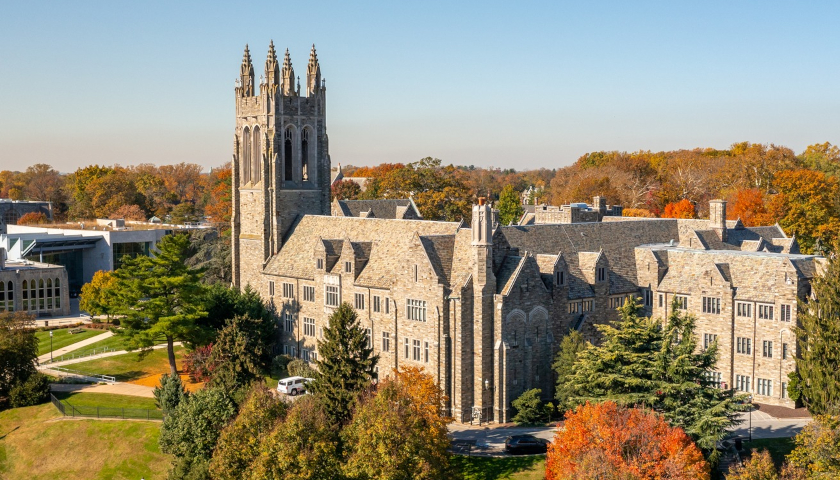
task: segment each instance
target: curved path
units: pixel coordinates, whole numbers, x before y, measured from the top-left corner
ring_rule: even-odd
[[[114,335],[113,332],[107,331],[103,333],[58,349],[53,350],[52,354],[47,353],[38,357],[38,362],[41,363],[48,362],[52,358],[57,357],[82,348],[105,339],[109,338]],[[57,362],[52,365],[56,365],[60,362]]]

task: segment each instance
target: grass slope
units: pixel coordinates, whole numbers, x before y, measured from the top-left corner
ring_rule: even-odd
[[[115,376],[117,381],[125,382],[139,379],[146,376],[169,372],[169,366],[167,354],[167,349],[156,349],[142,359],[137,351],[135,352],[73,364],[66,366],[75,371],[89,373]],[[179,367],[183,357],[184,347],[175,347],[176,361]]]
[[[0,478],[42,480],[69,479],[134,480],[143,478],[147,480],[164,479],[171,460],[169,456],[161,454],[158,447],[159,422],[109,420],[64,420],[52,404],[38,406],[15,409],[0,412]]]
[[[127,337],[118,335],[114,335],[110,337],[93,343],[73,352],[74,354],[81,355],[92,353],[96,350],[102,350],[105,348],[109,348],[115,350],[125,350],[127,345]]]
[[[150,398],[116,394],[98,393],[74,392],[52,392],[60,400],[77,407],[102,407],[157,410],[154,398]]]
[[[53,351],[103,333],[103,330],[87,329],[80,333],[73,334],[69,334],[69,329],[59,329],[53,331],[52,347]],[[39,341],[38,348],[39,356],[50,352],[50,331],[35,332],[36,337]]]
[[[543,480],[545,476],[545,455],[531,456],[516,456],[492,458],[484,457],[470,457],[455,455],[452,463],[461,471],[465,480]]]

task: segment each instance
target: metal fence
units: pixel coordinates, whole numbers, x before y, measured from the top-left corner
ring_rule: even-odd
[[[80,377],[84,377],[110,383],[116,383],[116,380],[114,376],[103,375],[84,372],[73,370],[66,368],[57,366],[53,367],[47,365],[43,368],[51,370],[62,372],[75,376]]]
[[[82,358],[100,354],[114,352],[119,350],[111,347],[103,347],[101,348],[96,348],[89,350],[85,350],[77,353],[73,352],[54,357],[54,359],[48,362],[45,362],[42,364],[47,365],[50,363],[54,363],[78,358]],[[119,351],[125,350],[122,347]]]
[[[53,404],[64,416],[98,418],[136,419],[151,420],[163,420],[164,416],[162,411],[149,409],[138,409],[114,407],[105,407],[75,406],[60,400],[53,394],[51,394],[51,400]]]

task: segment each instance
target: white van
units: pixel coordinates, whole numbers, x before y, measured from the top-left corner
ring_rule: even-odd
[[[287,394],[293,396],[306,392],[306,385],[314,379],[297,376],[281,379],[279,380],[277,390],[280,393]]]

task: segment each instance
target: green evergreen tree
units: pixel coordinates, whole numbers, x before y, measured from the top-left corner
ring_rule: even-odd
[[[519,193],[515,191],[512,185],[508,184],[502,190],[499,197],[499,200],[496,205],[499,211],[499,221],[501,225],[508,225],[512,222],[518,222],[524,212],[521,202]]]
[[[555,393],[555,397],[558,402],[557,408],[561,411],[567,410],[577,405],[568,401],[572,393],[566,388],[567,379],[572,372],[572,368],[582,352],[590,345],[577,330],[570,330],[561,342],[554,362],[552,366],[557,376],[557,387]]]
[[[206,315],[203,304],[203,285],[200,281],[202,271],[185,266],[190,241],[186,235],[167,235],[159,242],[152,258],[142,255],[132,258],[124,257],[122,266],[114,272],[117,282],[110,300],[114,302],[118,313],[124,316],[121,320],[124,334],[129,338],[129,349],[142,349],[146,352],[161,339],[166,339],[171,375],[177,375],[174,347],[175,340],[191,343],[207,336],[197,322]]]
[[[813,415],[840,414],[840,346],[840,263],[835,259],[830,259],[821,275],[816,276],[812,282],[813,300],[800,303],[797,319],[800,327],[796,329],[798,341],[796,364],[801,380],[798,384],[803,402]]]
[[[513,408],[517,411],[516,415],[512,418],[513,422],[519,425],[544,425],[548,420],[548,413],[541,399],[542,389],[531,389],[524,392],[516,399],[512,403]]]
[[[262,373],[261,358],[266,356],[265,350],[266,346],[262,344],[259,332],[260,321],[246,316],[238,316],[229,320],[218,336],[217,341],[213,345],[210,357],[210,362],[215,365],[210,385],[218,387],[231,394],[249,386],[251,382],[260,377]],[[235,395],[239,401],[244,394],[240,396]]]
[[[324,329],[324,341],[318,340],[319,355],[316,364],[318,372],[309,386],[310,391],[321,397],[327,413],[335,423],[343,424],[349,419],[358,394],[370,386],[374,375],[374,369],[378,361],[378,356],[373,355],[373,349],[368,344],[368,338],[358,321],[357,315],[352,306],[345,302],[340,305],[329,318],[329,326]]]
[[[160,385],[154,388],[153,393],[157,406],[165,413],[174,412],[176,407],[189,396],[189,395],[183,383],[178,375],[163,374],[160,379]]]
[[[165,416],[160,432],[159,443],[161,451],[183,459],[209,461],[222,430],[227,424],[229,419],[236,414],[236,409],[226,392],[216,388],[204,388],[192,394],[178,405],[173,412]]]
[[[36,371],[35,362],[38,355],[38,340],[35,336],[34,330],[26,328],[29,323],[33,321],[33,317],[24,312],[0,314],[0,409],[2,409],[12,389],[25,383]]]
[[[716,443],[726,435],[725,429],[736,422],[737,413],[746,409],[743,396],[736,396],[732,390],[722,390],[708,380],[707,373],[712,371],[717,359],[717,345],[698,352],[693,317],[682,315],[674,303],[665,323],[642,316],[643,309],[636,299],[630,299],[619,310],[622,318],[614,325],[598,326],[604,337],[602,345],[584,350],[563,384],[557,387],[570,392],[572,402],[581,404],[587,401],[597,402],[609,399],[626,406],[645,406],[659,412],[674,426],[682,427],[713,462],[717,459]]]

